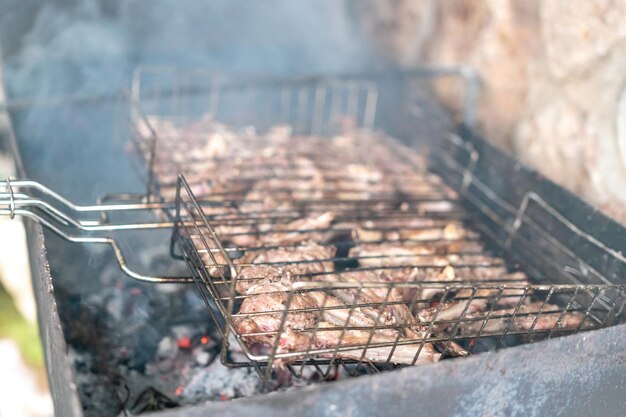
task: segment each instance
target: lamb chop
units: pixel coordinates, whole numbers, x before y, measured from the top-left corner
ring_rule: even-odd
[[[319,306],[322,306],[324,320],[338,324],[348,323],[354,326],[363,327],[370,327],[393,324],[387,315],[387,321],[380,321],[381,314],[371,307],[354,307],[360,300],[342,297],[345,293],[338,291],[310,291],[303,295],[311,299]],[[287,269],[262,265],[260,266],[253,265],[244,269],[239,275],[236,289],[239,293],[254,294],[265,284],[278,282],[282,283],[294,281],[293,273]],[[395,336],[394,332],[387,332],[388,335]],[[333,277],[330,275],[320,275],[320,277]],[[331,278],[329,282],[338,282]],[[379,329],[383,332],[389,329]],[[372,303],[372,300],[365,300]],[[309,280],[305,278],[299,280]]]
[[[568,311],[563,315],[563,308],[553,304],[546,303],[537,320],[537,316],[544,302],[538,302],[530,302],[520,305],[516,312],[517,306],[503,309],[496,308],[492,312],[483,330],[483,334],[499,334],[508,328],[509,332],[529,331],[531,328],[536,331],[548,331],[554,329],[560,329],[575,330],[582,326],[583,330],[595,327],[591,320],[585,320],[585,315],[577,311]],[[461,334],[476,334],[480,329],[487,317],[487,312],[471,313],[467,317],[471,319],[483,319],[465,323],[461,329]],[[586,321],[587,325],[583,325]]]
[[[563,308],[557,305],[548,303],[544,306],[540,316],[538,314],[544,302],[536,302],[525,304],[520,306],[515,322],[517,328],[524,331],[533,330],[541,331],[550,330],[557,327],[557,323],[562,313]],[[569,329],[573,330],[582,325],[585,318],[584,314],[572,311],[568,311],[563,316],[558,324],[558,328],[563,329]],[[512,314],[512,309],[506,310]],[[589,320],[589,325],[592,326],[591,320]]]
[[[437,323],[435,327],[440,330],[446,329],[456,325],[455,321],[460,319],[465,316],[485,311],[488,302],[484,299],[477,299],[469,300],[442,303],[430,308],[420,310],[418,314],[419,321],[426,324],[430,324],[434,319],[436,322],[443,321],[450,321],[453,323],[445,323],[443,324]],[[461,298],[466,295],[465,291],[461,291]]]
[[[402,300],[398,297],[394,300],[392,299],[385,302],[384,297],[380,299],[380,292],[385,292],[385,290],[370,288],[335,288],[329,287],[327,291],[348,306],[360,306],[353,309],[352,315],[356,312],[364,315],[372,321],[371,327],[377,326],[382,327],[376,331],[386,336],[396,336],[399,329],[403,334],[406,331],[413,331],[407,327],[406,329],[402,326],[410,326],[414,321],[414,319],[407,310],[408,315],[403,313],[407,306],[393,304],[387,305],[388,302],[398,302]],[[332,285],[333,283],[342,282],[349,283],[357,280],[344,274],[338,274],[336,275],[321,275],[313,277],[313,280],[320,282],[326,282]],[[370,277],[363,277],[364,280],[375,279]]]
[[[360,307],[358,310],[374,320],[380,328],[376,333],[386,336],[397,336],[398,331],[404,336],[413,340],[423,340],[425,327],[413,316],[408,306],[410,302],[405,297],[402,289],[388,286],[384,284],[390,282],[410,282],[417,272],[416,268],[405,268],[398,270],[360,270],[346,271],[331,275],[322,275],[313,277],[314,280],[331,283],[336,282],[354,283],[359,282],[371,284],[382,283],[378,286],[362,286],[354,288],[333,288],[329,290],[336,297],[349,305],[370,305],[371,307]],[[445,350],[453,356],[465,356],[468,352],[453,341],[448,341]]]
[[[243,302],[238,313],[232,318],[236,331],[249,344],[257,343],[271,349],[279,336],[276,353],[299,352],[305,354],[312,349],[330,349],[371,344],[386,344],[390,346],[371,348],[366,350],[361,347],[346,351],[337,352],[335,357],[369,361],[411,364],[418,353],[417,364],[437,361],[440,356],[430,344],[425,344],[419,352],[419,345],[399,345],[393,350],[395,344],[412,341],[397,335],[382,335],[377,332],[361,330],[340,330],[345,326],[373,328],[374,322],[356,309],[351,309],[333,296],[317,291],[289,294],[288,282],[294,278],[288,273],[280,282],[263,282],[249,287],[246,293],[248,297]],[[323,306],[321,319],[314,312],[293,312],[297,309],[318,309]],[[287,362],[278,360],[275,365],[281,365]],[[284,316],[286,308],[289,312]],[[316,319],[321,320],[315,325]],[[333,355],[325,353],[326,357]],[[338,329],[329,331],[325,329]]]
[[[325,212],[318,215],[314,214],[285,224],[273,225],[270,232],[264,235],[261,240],[265,245],[289,245],[302,242],[307,240],[322,241],[326,232],[315,232],[316,229],[328,229],[333,221],[334,216],[332,212]],[[263,225],[259,228],[263,231]]]
[[[332,246],[324,246],[312,241],[307,241],[297,246],[289,246],[259,251],[258,252],[250,251],[241,259],[241,265],[246,263],[276,265],[283,264],[288,265],[290,271],[296,274],[307,274],[317,272],[331,272],[333,268],[332,260],[335,254],[335,248]]]
[[[423,343],[409,339],[383,336],[376,333],[372,335],[371,331],[353,330],[342,331],[332,329],[337,328],[333,324],[321,321],[318,325],[318,330],[313,341],[315,349],[329,349],[346,348],[352,346],[359,346],[379,344],[385,344],[389,346],[371,347],[366,349],[360,348],[327,353],[319,356],[326,357],[335,357],[360,361],[378,363],[387,363],[415,365],[437,362],[441,356],[430,343]],[[415,342],[409,344],[406,342]]]
[[[357,258],[361,266],[374,267],[378,267],[407,265],[407,266],[419,264],[422,260],[424,255],[429,255],[434,254],[432,250],[424,246],[413,246],[398,244],[362,244],[354,247],[350,249],[348,256],[353,258]]]
[[[418,267],[420,271],[419,276],[425,281],[436,280],[441,268],[454,265],[460,271],[459,275],[466,280],[488,280],[499,279],[506,275],[507,271],[501,259],[496,258],[485,255],[459,255],[455,254],[437,255],[430,246],[387,243],[380,244],[363,244],[350,249],[349,256],[357,259],[362,266],[378,268],[396,266]]]
[[[431,245],[417,245],[397,243],[381,243],[379,244],[361,244],[350,249],[349,256],[358,260],[361,266],[377,268],[402,266],[430,268],[443,267],[455,263],[469,263],[473,261],[477,263],[476,269],[482,266],[480,264],[489,264],[489,268],[493,268],[497,272],[491,272],[499,274],[506,272],[506,269],[497,269],[492,267],[490,263],[494,262],[494,258],[488,257],[484,255],[476,255],[438,254],[439,249],[431,247]],[[498,260],[498,264],[502,262]]]
[[[282,267],[266,265],[254,265],[254,264],[242,268],[241,270],[237,275],[236,280],[237,280],[235,288],[238,293],[243,294],[247,293],[250,288],[262,282],[281,282],[287,274],[290,274],[291,272]]]
[[[436,298],[444,295],[445,289],[439,286],[431,286],[421,290],[418,297],[422,299],[431,299],[431,304],[436,304],[428,308],[420,309],[417,315],[419,320],[423,323],[430,323],[434,320],[438,321],[445,321],[449,323],[436,323],[435,329],[448,329],[456,325],[458,320],[486,311],[489,304],[497,302],[499,306],[506,306],[517,305],[525,290],[512,288],[499,290],[496,286],[492,288],[483,288],[471,286],[463,286],[449,290],[446,296],[446,300],[441,303]],[[510,282],[523,285],[528,283],[524,274],[506,272],[499,276],[503,283]],[[453,282],[457,280],[457,269],[451,266],[447,266],[434,281],[445,282]]]
[[[372,314],[372,318],[381,324],[390,325],[410,325],[415,321],[405,304],[398,304],[403,302],[402,292],[399,289],[382,286],[379,287],[364,287],[352,289],[338,289],[334,293],[337,297],[341,299],[347,304],[376,304],[379,306]],[[336,282],[354,283],[359,282],[366,282],[370,283],[385,282],[380,277],[380,271],[358,270],[360,271],[347,271],[331,275],[322,275],[314,278],[317,280],[322,280],[329,283]],[[385,305],[382,312],[375,311]]]
[[[289,306],[287,304],[289,297],[289,282],[293,278],[288,274],[280,281],[276,282],[265,280],[250,286],[246,292],[247,297],[243,302],[237,314],[233,316],[233,323],[238,334],[243,335],[248,343],[258,343],[270,347],[275,343],[276,333],[249,336],[254,333],[279,331],[285,309],[314,309],[316,305],[313,299],[300,295],[296,295],[291,298]],[[286,351],[308,345],[308,334],[295,331],[302,330],[312,327],[316,322],[316,316],[314,312],[308,313],[300,312],[287,314],[283,327],[285,333],[281,335],[280,347]],[[273,312],[262,314],[255,313]]]
[[[361,226],[357,227],[355,231],[355,239],[360,240],[415,241],[434,241],[439,240],[454,241],[461,240],[465,238],[475,238],[476,234],[469,231],[456,223],[450,223],[443,225],[437,224],[433,222],[419,222],[419,218],[415,220],[406,219],[398,220],[391,222],[366,222]],[[430,223],[429,227],[424,225]]]
[[[313,242],[305,242],[301,245],[260,251],[249,251],[237,262],[242,266],[238,275],[237,291],[242,293],[247,291],[251,282],[250,278],[267,276],[280,277],[287,271],[294,275],[306,275],[332,272],[334,268],[332,261],[328,261],[335,256],[335,248],[331,246],[322,246]],[[266,268],[259,269],[262,266]]]

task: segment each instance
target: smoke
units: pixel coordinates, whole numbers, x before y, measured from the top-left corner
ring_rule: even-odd
[[[34,10],[34,17],[18,41],[6,32],[2,44],[13,53],[5,57],[7,83],[12,97],[41,98],[61,94],[113,92],[129,82],[131,69],[138,65],[169,65],[183,67],[210,67],[227,72],[294,74],[356,70],[367,66],[370,61],[367,48],[355,33],[344,1],[324,0],[297,2],[286,0],[269,0],[261,2],[247,2],[223,0],[197,1],[86,0],[82,1],[45,1]],[[7,13],[0,23],[8,27],[20,17]]]
[[[102,97],[106,99],[53,106],[27,106],[12,112],[27,172],[31,178],[42,181],[73,198],[90,201],[106,192],[142,191],[142,184],[129,161],[119,157],[124,153],[125,139],[115,139],[115,95],[123,88],[129,86],[133,69],[140,65],[153,65],[183,67],[206,67],[227,73],[290,75],[363,70],[372,64],[368,47],[357,34],[349,14],[346,0],[321,0],[302,2],[287,0],[243,1],[221,0],[200,1],[182,0],[94,0],[18,1],[4,0],[0,5],[0,25],[5,83],[11,99],[39,102],[66,96]]]
[[[70,6],[62,6],[57,2],[44,2],[36,13],[32,26],[20,39],[20,47],[11,55],[5,58],[6,71],[5,76],[9,94],[14,98],[44,98],[62,94],[91,93],[99,93],[107,91],[121,82],[128,65],[128,49],[125,45],[124,25],[123,21],[107,15],[96,1],[91,0]],[[3,45],[13,39],[2,38]]]
[[[10,98],[26,105],[12,108],[11,114],[27,174],[77,203],[90,204],[105,193],[144,192],[144,184],[133,168],[134,157],[126,153],[126,136],[116,137],[116,93],[129,86],[133,69],[140,65],[187,67],[207,67],[228,73],[290,75],[362,70],[371,65],[368,48],[354,31],[346,6],[347,0],[312,0],[308,2],[289,0],[238,1],[230,0],[0,0],[0,33],[5,81]],[[100,247],[68,244],[47,234],[48,251],[58,304],[68,334],[74,329],[82,330],[78,312],[101,311],[102,304],[92,300],[119,288],[105,280],[106,268],[115,265],[111,255],[106,259]],[[130,353],[137,344],[144,353],[153,352],[139,341],[157,343],[160,330],[147,319],[138,330],[136,317],[140,322],[151,311],[137,302],[135,316],[126,323],[118,323],[111,329],[94,324],[87,333],[75,336],[96,344],[93,354],[103,361],[109,360],[106,341],[126,341],[115,333],[131,330],[134,337],[129,339]],[[131,267],[139,271],[158,274],[150,265],[143,265],[138,255],[156,247],[165,255],[171,231],[163,230],[146,236],[142,233],[124,237],[120,244]],[[95,99],[63,102],[67,96],[91,97]],[[115,374],[117,363],[109,364]],[[99,416],[107,410],[96,410]]]

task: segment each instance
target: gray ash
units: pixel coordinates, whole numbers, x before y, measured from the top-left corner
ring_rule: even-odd
[[[254,369],[248,368],[230,368],[226,367],[218,360],[212,362],[209,366],[200,368],[193,376],[183,390],[181,396],[185,402],[196,403],[208,400],[226,400],[239,397],[245,397],[257,394],[262,392],[262,387],[259,379]]]
[[[55,276],[64,277],[55,284],[55,291],[72,361],[79,394],[85,416],[125,416],[179,406],[226,400],[309,383],[306,379],[297,382],[286,370],[278,372],[274,382],[263,387],[254,368],[228,368],[220,362],[221,338],[195,285],[159,285],[139,283],[125,276],[119,269],[115,260],[100,251],[94,253],[85,248],[69,245],[52,237],[51,251],[71,251],[78,260],[88,260],[89,264],[79,271],[74,270],[69,273],[67,268],[81,268],[80,263],[56,265]],[[142,271],[164,271],[169,275],[179,275],[187,272],[185,265],[179,265],[170,258],[165,263],[163,247],[141,248]],[[242,354],[236,341],[232,340],[229,355],[232,359],[241,359]],[[54,254],[51,259],[68,259]],[[92,279],[78,281],[87,275]],[[69,277],[77,277],[71,283]]]

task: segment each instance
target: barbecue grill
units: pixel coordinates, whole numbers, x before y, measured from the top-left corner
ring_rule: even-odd
[[[622,324],[625,298],[623,240],[618,233],[599,237],[600,229],[624,230],[564,191],[508,159],[472,134],[475,84],[469,71],[456,69],[422,69],[386,75],[263,79],[224,77],[205,71],[179,71],[161,68],[142,68],[135,72],[125,124],[146,185],[146,193],[107,195],[91,206],[76,205],[37,182],[6,179],[0,214],[32,218],[71,242],[110,245],[122,270],[133,279],[157,283],[195,283],[221,338],[220,358],[228,367],[253,367],[269,388],[277,373],[287,370],[296,378],[334,379],[340,375],[360,375],[429,362],[425,355],[449,358]],[[245,127],[253,125],[258,133],[290,125],[292,137],[315,144],[314,138],[330,141],[348,128],[358,139],[382,128],[400,141],[385,136],[380,143],[424,180],[416,190],[400,197],[385,187],[371,191],[339,189],[350,198],[329,197],[323,190],[310,189],[289,200],[292,205],[269,210],[243,194],[240,184],[252,184],[265,176],[301,180],[292,164],[278,170],[266,161],[233,178],[217,193],[201,179],[203,159],[195,152],[206,147],[206,133],[218,123],[234,134],[256,138]],[[261,294],[279,294],[284,303],[282,308],[242,312],[242,305],[259,294],[238,290],[245,267],[254,266],[246,254],[296,248],[309,241],[335,249],[328,257],[260,262],[255,265],[300,269],[316,263],[331,263],[333,269],[303,273],[281,287]],[[171,257],[186,262],[190,276],[162,276],[129,267],[117,234],[131,229],[145,234],[154,229],[171,230]],[[440,78],[458,78],[466,84],[462,127],[453,129],[446,112],[436,106],[428,92],[427,82]],[[357,272],[377,274],[410,268],[420,273],[420,279],[377,281],[341,278]],[[317,317],[312,326],[294,329],[306,342],[286,349],[281,344],[293,330],[288,323],[295,317],[307,314]],[[432,248],[424,253],[358,254],[367,245],[395,245]],[[241,321],[267,316],[277,321],[276,329],[242,332]],[[416,218],[429,220],[416,226],[375,226],[356,231],[345,223],[405,221]],[[320,227],[293,227],[301,219],[333,211],[333,221]],[[384,322],[382,316],[401,307],[417,314],[418,322],[407,318]],[[366,166],[378,166],[377,156],[348,152],[348,158]],[[321,326],[322,317],[340,313],[344,321],[331,327]],[[288,235],[288,243],[267,243],[268,235]],[[294,191],[283,185],[265,191],[279,196]],[[371,311],[368,324],[356,324],[353,318]],[[335,336],[331,345],[315,344],[324,334]],[[248,138],[248,147],[262,149],[267,143]],[[302,144],[286,142],[296,152],[285,156],[295,158]],[[303,296],[317,299],[313,306],[301,306]],[[250,340],[269,340],[261,351]],[[407,177],[395,172],[394,183],[403,184]],[[321,154],[319,163],[332,161],[332,155]],[[396,237],[408,228],[414,238]],[[204,130],[194,127],[211,115]],[[410,352],[409,358],[397,359],[399,351]],[[357,334],[363,336],[354,343],[347,340]],[[412,294],[409,298],[397,298],[399,292]],[[240,244],[247,237],[254,244]],[[251,277],[252,284],[265,277]],[[248,202],[254,209],[241,208]]]

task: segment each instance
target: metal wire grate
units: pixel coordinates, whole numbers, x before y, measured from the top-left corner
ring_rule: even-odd
[[[212,112],[197,119],[156,115],[135,119],[137,149],[150,161],[156,192],[167,198],[176,195],[176,233],[191,272],[213,318],[219,324],[223,338],[222,361],[232,366],[252,366],[267,380],[276,369],[288,368],[297,377],[313,370],[324,378],[335,378],[338,364],[350,374],[379,371],[391,367],[413,365],[602,327],[616,323],[624,307],[624,287],[600,280],[593,284],[564,280],[562,275],[540,276],[540,284],[532,283],[525,273],[512,269],[485,248],[481,236],[468,225],[468,213],[460,199],[471,200],[480,184],[472,175],[479,156],[469,145],[446,136],[453,149],[443,161],[459,180],[456,193],[428,170],[428,159],[399,142],[371,131],[378,93],[372,82],[326,82],[251,84],[227,88],[211,83],[211,90],[219,89],[220,100],[212,101]],[[503,247],[522,243],[533,248],[532,237],[524,236],[529,222],[521,208],[512,227],[484,206],[479,208],[511,230]],[[252,119],[224,118],[230,126],[219,123],[224,90],[246,98],[225,100],[227,107],[254,109]],[[255,117],[260,96],[271,117]],[[338,106],[332,95],[348,98]],[[491,233],[479,224],[482,233]]]
[[[623,288],[609,285],[571,285],[546,282],[540,285],[531,284],[525,274],[508,270],[501,259],[487,253],[478,235],[463,224],[464,215],[453,192],[431,177],[428,182],[437,184],[438,194],[433,194],[433,185],[407,195],[384,198],[375,191],[360,199],[329,199],[322,193],[318,199],[287,197],[290,207],[256,211],[255,201],[243,198],[254,185],[227,195],[239,206],[208,211],[200,206],[189,183],[180,176],[177,191],[178,219],[194,226],[181,227],[185,238],[185,253],[194,274],[204,288],[207,304],[215,301],[224,333],[223,353],[229,351],[229,333],[238,341],[249,365],[255,366],[264,377],[269,379],[275,367],[287,366],[297,375],[302,375],[305,364],[312,364],[324,376],[332,375],[333,365],[338,363],[357,368],[366,364],[368,369],[382,365],[411,365],[432,362],[448,356],[464,356],[472,352],[602,327],[612,322],[619,303],[623,303]],[[262,192],[272,195],[294,191],[270,187]],[[443,206],[427,205],[443,201]],[[291,177],[288,169],[282,174]]]
[[[431,247],[443,254],[340,256],[321,257],[297,261],[240,262],[232,255],[252,251],[299,250],[311,254],[309,243],[277,247],[223,245],[219,231],[223,221],[204,215],[188,184],[180,177],[180,219],[194,219],[193,226],[181,227],[185,237],[185,254],[211,309],[211,301],[215,301],[224,335],[224,359],[228,363],[228,334],[233,333],[247,359],[234,365],[248,364],[256,367],[264,377],[269,378],[273,367],[287,365],[301,376],[304,364],[313,364],[323,376],[332,375],[332,364],[366,365],[369,370],[379,364],[410,365],[435,361],[444,356],[462,356],[476,351],[602,327],[612,322],[618,303],[623,303],[624,288],[610,285],[531,285],[523,274],[507,272],[500,260],[489,257],[475,239],[454,240],[455,249],[448,240],[422,241],[418,245]],[[246,270],[276,267],[273,275],[248,276]],[[346,263],[381,262],[380,266],[335,267]],[[356,248],[372,243],[367,242],[352,242]],[[325,271],[323,264],[333,264]],[[290,274],[289,269],[303,272]],[[341,242],[332,242],[337,249]],[[413,281],[403,281],[412,275]],[[317,270],[310,265],[322,266]],[[412,243],[401,242],[406,247]]]
[[[33,181],[0,181],[0,216],[24,216],[38,221],[72,242],[106,244],[112,248],[123,271],[135,279],[157,283],[195,283],[223,337],[222,362],[231,366],[253,366],[266,381],[283,367],[297,376],[308,376],[312,370],[324,378],[337,378],[339,366],[351,375],[413,365],[599,328],[623,322],[626,288],[614,279],[626,262],[623,255],[577,227],[535,192],[526,193],[518,206],[502,199],[475,172],[481,161],[479,151],[456,135],[444,135],[443,150],[426,157],[400,142],[372,129],[378,92],[374,84],[360,80],[303,82],[238,83],[218,87],[228,106],[237,111],[225,120],[238,120],[251,104],[270,98],[281,103],[259,119],[244,120],[244,125],[232,126],[214,120],[224,110],[211,85],[210,108],[215,114],[177,117],[144,114],[142,107],[133,102],[131,116],[134,146],[148,165],[148,196],[120,194],[106,197],[93,206],[78,206]],[[154,230],[174,227],[172,248],[179,247],[193,277],[165,277],[140,274],[129,268],[114,233],[127,230]],[[582,259],[561,236],[569,236],[600,253],[608,266],[606,272],[590,259]],[[485,248],[484,235],[520,259],[525,273]],[[140,220],[114,222],[108,217],[116,211]],[[177,88],[169,94],[181,102],[181,95],[195,93],[195,89]],[[483,216],[477,223],[467,210],[471,205]],[[232,98],[251,87],[242,102]],[[262,129],[249,128],[246,123],[258,121]],[[439,175],[431,173],[432,162],[438,163]],[[279,108],[280,119],[269,117]],[[145,214],[162,216],[158,222]]]

